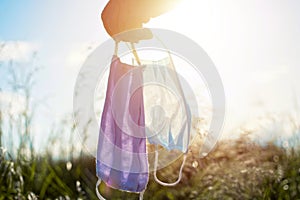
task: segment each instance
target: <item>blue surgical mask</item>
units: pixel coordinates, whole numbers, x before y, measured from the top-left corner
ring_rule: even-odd
[[[165,186],[171,186],[175,185],[180,181],[182,169],[184,165],[189,144],[190,136],[191,118],[191,114],[182,89],[179,79],[172,61],[171,56],[158,61],[141,61],[145,66],[143,72],[144,87],[143,87],[145,111],[145,119],[146,133],[149,143],[154,144],[156,147],[155,154],[154,175],[157,182]],[[179,150],[184,153],[184,159],[180,171],[178,180],[174,183],[164,183],[157,178],[156,174],[158,158],[158,146],[162,146],[168,150]]]

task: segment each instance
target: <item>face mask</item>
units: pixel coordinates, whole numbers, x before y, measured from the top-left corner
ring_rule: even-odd
[[[119,58],[114,56],[113,61],[110,67],[110,72],[104,108],[102,115],[98,144],[96,170],[99,179],[97,183],[96,190],[98,198],[102,200],[104,199],[98,191],[98,187],[102,180],[110,187],[121,190],[140,193],[140,199],[143,199],[143,193],[147,185],[149,173],[147,156],[146,151],[146,137],[150,143],[156,146],[155,154],[154,173],[155,180],[160,184],[166,186],[173,186],[180,182],[189,144],[191,115],[188,107],[178,78],[171,57],[155,62],[152,61],[145,65],[137,67],[121,63]],[[184,153],[184,158],[180,170],[178,180],[173,183],[165,183],[159,180],[156,175],[158,160],[158,145],[162,146],[169,150],[177,149]],[[138,59],[136,52],[132,51],[139,65],[145,64]],[[116,47],[115,56],[117,51]]]
[[[190,136],[191,114],[188,106],[185,100],[184,94],[182,90],[181,85],[170,56],[166,58],[158,61],[142,61],[146,66],[143,71],[144,91],[145,118],[146,128],[146,133],[149,143],[154,144],[156,147],[155,154],[154,177],[157,182],[165,186],[171,186],[175,185],[180,181],[182,172],[186,157],[186,153],[188,149]],[[180,171],[178,180],[176,182],[168,184],[161,181],[157,178],[156,174],[158,158],[158,145],[162,146],[168,150],[172,150],[176,149],[182,151],[184,154],[184,159]]]
[[[144,116],[143,93],[143,88],[136,88],[141,85],[143,81],[142,71],[142,67],[136,67],[122,63],[118,57],[114,56],[111,64],[106,96],[99,135],[97,154],[96,169],[99,180],[97,183],[96,189],[99,199],[104,199],[98,191],[98,187],[103,180],[109,187],[125,191],[141,193],[141,198],[148,182],[148,163],[146,151],[146,138],[144,126]]]

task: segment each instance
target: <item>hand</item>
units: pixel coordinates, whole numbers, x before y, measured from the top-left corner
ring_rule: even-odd
[[[178,4],[181,0],[110,0],[104,9],[101,15],[102,21],[107,33],[117,41],[136,42],[140,40],[147,39],[151,39],[152,35],[150,31],[145,29],[138,31],[130,31],[130,30],[143,28],[143,24],[148,22],[152,18],[156,17],[170,10]],[[128,34],[123,32],[129,31]]]
[[[137,43],[141,40],[146,40],[154,38],[152,33],[149,29],[145,28],[140,28],[142,29],[135,29],[127,31],[125,31],[121,33],[114,35],[113,38],[116,42],[120,42],[120,41],[133,43]]]

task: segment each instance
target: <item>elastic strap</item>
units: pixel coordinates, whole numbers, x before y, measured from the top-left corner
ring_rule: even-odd
[[[140,64],[141,66],[141,62],[139,58],[135,48],[134,43],[130,43],[132,51],[133,54],[139,66]]]
[[[101,179],[99,178],[96,184],[96,194],[99,200],[106,200],[100,193],[98,189],[98,188],[101,183]]]
[[[154,177],[155,181],[164,186],[174,186],[179,183],[182,177],[182,171],[186,161],[186,152],[184,155],[182,164],[180,168],[179,176],[176,182],[172,183],[167,183],[160,181],[157,177],[157,173],[158,157],[158,153],[157,146],[156,144],[155,155],[154,172]]]
[[[117,56],[118,54],[118,46],[119,42],[115,42],[115,44],[114,55]]]
[[[135,48],[134,43],[130,43],[130,47],[134,56],[136,61],[137,61],[138,65],[141,65],[141,62],[139,57]],[[118,46],[119,42],[116,41],[115,44],[114,55],[117,56],[118,54]]]
[[[139,196],[139,200],[143,200],[143,198],[145,190],[141,192],[140,192]]]

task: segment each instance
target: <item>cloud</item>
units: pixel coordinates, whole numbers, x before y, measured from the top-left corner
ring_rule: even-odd
[[[66,58],[66,67],[70,69],[76,69],[82,65],[88,56],[98,45],[97,43],[85,42],[87,43],[82,43],[74,45],[70,52]]]
[[[31,58],[34,53],[38,50],[38,46],[35,44],[30,42],[20,41],[0,41],[0,61],[4,62],[12,60],[16,62],[26,62],[30,61]]]

